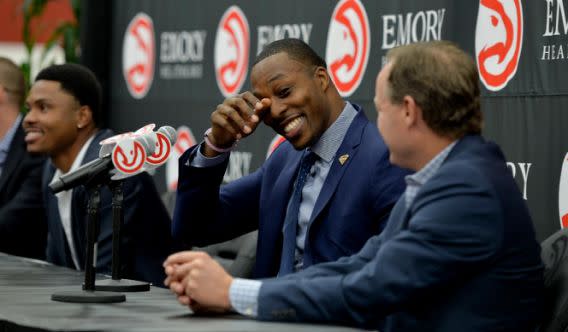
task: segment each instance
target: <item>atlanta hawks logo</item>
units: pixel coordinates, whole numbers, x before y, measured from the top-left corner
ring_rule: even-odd
[[[143,98],[147,93],[150,88],[153,79],[154,71],[155,45],[153,22],[149,16],[143,13],[138,13],[129,24],[126,30],[123,42],[123,73],[128,90],[132,96],[137,99]]]
[[[521,0],[480,0],[480,3],[477,20],[475,45],[476,51],[477,62],[480,78],[486,88],[492,91],[498,91],[505,87],[509,81],[513,78],[517,70],[522,47],[523,33],[523,15],[522,11]]]
[[[562,167],[559,186],[559,200],[558,204],[559,208],[559,215],[560,219],[561,227],[564,228],[568,227],[568,152],[564,157]]]
[[[123,139],[115,145],[112,154],[112,161],[117,170],[127,175],[139,172],[142,168],[146,159],[146,151],[141,143],[133,139]]]
[[[214,51],[214,60],[216,79],[217,83],[222,94],[227,97],[238,93],[246,78],[248,65],[250,45],[250,35],[248,22],[243,12],[236,6],[231,6],[226,11],[222,17],[217,29]]]
[[[159,166],[166,162],[170,154],[171,150],[171,143],[167,136],[162,133],[158,132],[156,133],[157,139],[156,144],[155,151],[152,155],[148,155],[146,160],[149,164]]]
[[[370,47],[370,42],[369,21],[363,4],[358,0],[342,0],[336,6],[332,15],[329,27],[326,49],[326,61],[328,65],[331,77],[334,83],[343,97],[350,96],[358,87],[364,75],[369,55]]]

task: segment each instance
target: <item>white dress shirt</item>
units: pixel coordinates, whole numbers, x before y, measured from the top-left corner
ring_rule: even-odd
[[[82,270],[79,265],[72,234],[71,212],[73,188],[69,190],[63,191],[56,194],[58,202],[58,208],[62,224],[67,240],[74,265],[77,270]],[[71,167],[67,173],[63,173],[61,170],[57,169],[50,183],[52,183],[62,176],[75,170],[80,167],[88,148],[95,136],[93,134],[82,147],[75,159]]]

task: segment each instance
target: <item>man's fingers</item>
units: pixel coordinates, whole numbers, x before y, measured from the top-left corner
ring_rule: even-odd
[[[258,121],[264,117],[265,115],[270,109],[272,103],[270,99],[268,98],[263,98],[255,104],[255,111],[256,121]]]
[[[238,139],[241,131],[239,127],[232,122],[228,117],[220,112],[214,112],[211,116],[211,122],[217,126],[222,128],[222,129],[230,134],[234,139]]]
[[[167,257],[167,258],[163,264],[164,268],[165,267],[169,265],[175,265],[179,264],[188,263],[196,258],[207,256],[209,256],[205,253],[200,251],[184,251],[176,253],[175,253]]]
[[[217,107],[217,112],[221,114],[227,118],[229,123],[230,123],[234,126],[236,130],[245,134],[249,134],[251,131],[250,127],[246,124],[245,118],[249,119],[250,115],[241,113],[238,108],[230,105],[222,104]],[[244,107],[250,108],[242,99],[238,100],[245,105]]]
[[[189,296],[185,295],[181,295],[177,297],[178,302],[185,306],[187,306],[191,304],[192,302]]]
[[[169,286],[171,282],[171,279],[168,275],[164,281],[164,285],[167,287],[169,287]]]
[[[172,281],[169,286],[169,289],[174,293],[178,295],[183,295],[184,293],[184,285],[177,281]]]

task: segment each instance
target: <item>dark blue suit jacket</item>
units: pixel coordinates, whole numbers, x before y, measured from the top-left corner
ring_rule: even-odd
[[[31,155],[26,151],[25,134],[20,123],[9,149],[3,170],[0,176],[0,251],[15,255],[44,259],[47,234],[46,218],[41,195],[41,185],[42,167],[45,157]]]
[[[386,228],[381,235],[371,238],[359,253],[332,263],[322,264],[280,279],[264,281],[260,291],[258,310],[259,318],[265,320],[313,321],[345,324],[396,332],[407,331],[534,331],[539,318],[543,291],[543,269],[540,257],[540,246],[536,241],[532,223],[525,203],[506,165],[500,149],[494,143],[486,143],[480,136],[468,136],[459,141],[438,171],[419,191],[415,199],[407,210],[403,195],[393,210]]]
[[[180,171],[173,229],[174,236],[190,245],[202,246],[227,240],[256,229],[259,231],[255,270],[255,278],[276,276],[279,268],[283,240],[282,231],[287,206],[303,151],[297,151],[285,141],[257,171],[227,185],[220,187],[227,163],[211,168],[199,168],[189,167],[185,164],[196,148],[190,149],[180,159]],[[403,176],[409,172],[393,166],[389,162],[389,154],[375,126],[368,121],[362,110],[358,111],[337,153],[314,208],[306,239],[304,255],[304,266],[333,260],[358,252],[369,237],[381,231],[393,205],[404,190]],[[347,162],[341,165],[336,158],[345,154],[349,155]]]
[[[125,180],[123,186],[124,202],[123,200],[124,223],[121,229],[121,278],[149,281],[158,286],[162,286],[165,276],[162,264],[166,257],[173,251],[170,232],[171,224],[169,217],[161,201],[152,179],[146,172]],[[61,222],[57,202],[57,198],[51,191],[48,186],[55,172],[55,167],[48,161],[44,170],[43,183],[43,193],[47,211],[48,223],[47,261],[61,266],[74,267],[67,242]],[[98,238],[97,272],[110,274],[112,259],[112,194],[106,186],[101,189],[100,230]],[[83,186],[74,188],[72,198],[72,234],[80,266],[83,270],[85,262],[88,193]],[[100,147],[99,142],[113,135],[110,130],[100,130],[90,145],[82,162],[84,164],[98,157]]]

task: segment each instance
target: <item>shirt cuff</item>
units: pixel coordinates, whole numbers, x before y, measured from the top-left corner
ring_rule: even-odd
[[[205,156],[201,153],[201,148],[204,143],[201,143],[196,149],[192,158],[191,156],[187,165],[193,167],[201,168],[212,167],[219,165],[224,162],[229,155],[229,152],[225,153],[221,153],[221,154],[215,157],[210,158]]]
[[[258,313],[258,297],[262,283],[261,281],[235,278],[231,284],[229,291],[229,298],[233,309],[244,316],[253,317],[257,317]]]

